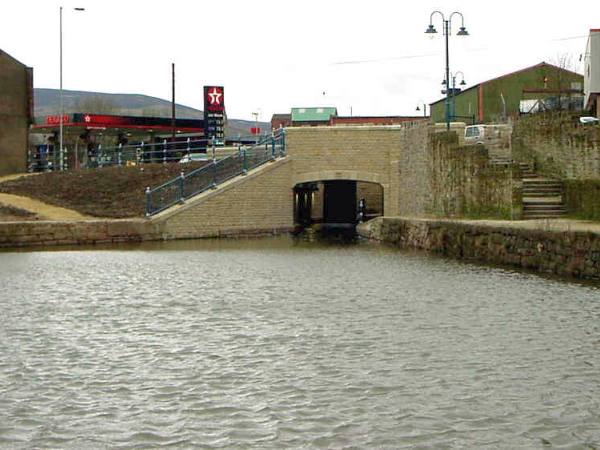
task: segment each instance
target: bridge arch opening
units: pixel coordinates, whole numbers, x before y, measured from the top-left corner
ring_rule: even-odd
[[[384,189],[382,185],[376,182],[347,179],[327,179],[329,180],[306,181],[298,183],[294,186],[294,221],[297,226],[306,227],[316,224],[333,227],[346,226],[353,226],[361,221],[365,221],[384,214]]]

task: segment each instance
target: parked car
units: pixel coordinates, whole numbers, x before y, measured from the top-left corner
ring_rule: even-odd
[[[192,153],[188,155],[186,155],[180,159],[179,163],[186,163],[200,161],[206,161],[210,159],[206,153]]]
[[[503,141],[508,139],[509,130],[506,125],[484,125],[480,124],[476,125],[466,126],[464,134],[465,142],[467,144],[488,144]]]

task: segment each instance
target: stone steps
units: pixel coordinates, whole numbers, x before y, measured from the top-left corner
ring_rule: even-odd
[[[496,156],[498,157],[493,157],[489,160],[489,164],[494,165],[507,166],[511,166],[509,165],[513,164],[513,160],[507,157],[506,157]]]
[[[537,174],[533,169],[530,164],[524,163],[519,163],[523,179],[530,178],[537,178],[538,176]]]
[[[541,178],[534,171],[530,164],[520,163],[520,167],[523,178],[522,192],[523,210],[523,219],[534,219],[557,218],[564,216],[566,211],[563,200],[563,184],[560,180]]]

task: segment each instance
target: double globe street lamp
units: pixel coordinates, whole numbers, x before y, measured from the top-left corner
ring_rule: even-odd
[[[436,10],[431,13],[430,18],[430,23],[425,33],[431,36],[438,33],[433,24],[433,18],[436,14],[440,15],[443,23],[443,34],[445,37],[445,53],[446,59],[445,78],[446,86],[449,87],[450,74],[449,63],[449,37],[451,33],[451,21],[454,15],[459,15],[461,18],[461,26],[456,34],[459,36],[468,36],[469,34],[464,25],[464,18],[462,13],[456,11],[451,13],[447,20],[442,12]],[[445,110],[446,129],[450,131],[450,89],[446,88]]]

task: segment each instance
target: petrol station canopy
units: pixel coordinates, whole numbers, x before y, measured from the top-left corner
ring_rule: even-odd
[[[70,133],[83,133],[87,131],[98,132],[105,134],[142,134],[169,135],[173,132],[172,119],[163,117],[128,116],[84,113],[63,114],[63,130]],[[34,133],[46,134],[58,132],[60,125],[60,115],[52,115],[37,119],[30,129]],[[176,134],[187,133],[202,134],[204,130],[204,119],[175,119],[175,130]]]

